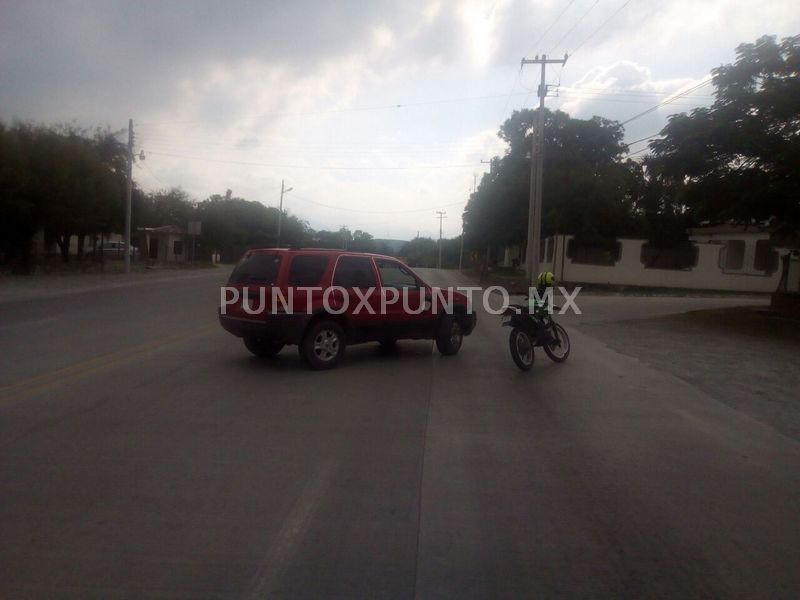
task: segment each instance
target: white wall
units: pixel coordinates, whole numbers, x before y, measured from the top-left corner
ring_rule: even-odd
[[[745,236],[732,237],[731,239],[745,239],[746,245],[744,269],[735,272],[725,271],[720,267],[720,252],[724,247],[724,242],[696,243],[698,250],[698,258],[696,267],[685,270],[658,269],[646,268],[641,262],[641,248],[647,241],[632,239],[618,239],[621,249],[619,261],[614,266],[602,266],[573,263],[566,255],[567,244],[573,236],[559,235],[554,238],[555,247],[552,261],[542,263],[541,269],[553,271],[559,281],[602,284],[732,291],[775,292],[780,279],[780,265],[775,273],[768,275],[753,269],[754,247],[757,236],[747,240]]]

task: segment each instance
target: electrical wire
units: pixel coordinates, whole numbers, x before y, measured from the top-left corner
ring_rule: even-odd
[[[630,0],[626,0],[611,16],[604,21],[594,30],[571,52],[572,57],[577,52],[595,35],[602,29],[618,14],[632,1]]]
[[[687,95],[693,91],[702,87],[708,84],[713,80],[710,76],[699,83],[691,87],[686,90],[666,99],[659,103],[642,112],[637,114],[621,123],[621,125],[625,125],[631,122],[656,110],[661,107],[671,103],[675,100]]]
[[[615,99],[598,96],[586,96],[566,94],[557,94],[551,98],[566,100],[595,100],[599,102],[606,102],[622,104],[649,104],[653,100]],[[670,103],[672,106],[697,107],[699,103],[679,102]]]
[[[141,160],[136,164],[141,167],[140,168],[143,166],[146,171],[157,181],[162,185],[166,186],[166,184],[151,170],[149,166],[145,161]]]
[[[520,68],[517,72],[513,83],[511,88],[509,92],[506,96],[503,108],[501,112],[500,118],[501,122],[504,122],[503,119],[511,97],[514,93],[517,83],[519,82],[522,70],[522,65],[520,65]],[[522,95],[523,93],[517,94]]]
[[[259,139],[245,144],[233,140],[225,141],[212,141],[207,138],[192,136],[153,136],[141,136],[141,141],[137,142],[137,146],[178,146],[183,147],[187,145],[208,146],[247,152],[264,147],[282,152],[288,151],[307,152],[323,152],[327,154],[355,154],[362,155],[370,153],[378,155],[386,153],[408,152],[429,154],[480,151],[485,150],[485,142],[477,141],[472,143],[455,141],[443,144],[433,142],[429,144],[414,143],[380,146],[354,141],[350,145],[319,144],[290,141],[270,142],[268,138]]]
[[[626,145],[629,146],[645,141],[649,140],[656,137],[660,137],[662,133],[656,133],[649,136],[627,143]]]
[[[595,2],[584,12],[567,32],[555,43],[553,47],[548,53],[548,55],[552,55],[553,51],[573,32],[588,14],[596,7],[600,0],[595,0]]]
[[[248,166],[258,166],[271,168],[292,169],[323,170],[399,170],[436,169],[475,168],[475,163],[461,164],[439,165],[416,165],[402,166],[398,165],[386,166],[318,166],[283,164],[274,164],[249,161],[239,161],[169,153],[168,152],[150,151],[150,155],[155,155],[211,162],[225,164],[232,164]]]
[[[443,205],[415,209],[397,210],[381,210],[359,209],[335,206],[322,203],[297,195],[293,193],[291,197],[298,200],[329,209],[347,212],[352,212],[366,214],[407,214],[420,212],[433,211],[437,209],[446,208],[465,204],[465,202],[461,201]]]
[[[559,90],[570,92],[585,93],[593,95],[603,95],[631,97],[655,97],[671,97],[676,92],[663,92],[640,90],[628,90],[621,88],[602,88],[578,86],[562,86]],[[694,98],[705,98],[712,99],[716,97],[712,94],[707,94],[699,95],[693,95]]]
[[[489,94],[491,95],[471,96],[439,99],[424,101],[360,107],[345,108],[298,112],[279,111],[268,113],[264,113],[251,117],[220,118],[185,120],[172,120],[153,122],[146,122],[138,123],[137,127],[148,127],[169,124],[191,124],[209,122],[223,122],[246,121],[271,116],[313,116],[323,114],[374,111],[412,108],[438,104],[495,99],[507,97],[512,94]]]
[[[626,158],[630,158],[632,156],[639,154],[648,150],[650,149],[648,147],[644,147],[646,148],[643,148],[634,152],[630,153],[626,156]]]
[[[575,0],[570,0],[566,6],[556,17],[540,36],[534,44],[530,54],[536,52],[538,45],[543,41],[546,36],[550,31],[558,22],[561,18],[567,11],[571,7]]]

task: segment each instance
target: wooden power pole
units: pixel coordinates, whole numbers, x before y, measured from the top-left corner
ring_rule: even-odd
[[[446,211],[436,211],[437,217],[440,221],[439,232],[439,241],[438,264],[438,269],[442,269],[442,222],[445,217],[446,219]]]
[[[125,246],[124,253],[124,270],[126,274],[130,272],[131,244],[131,214],[132,192],[133,151],[134,138],[133,127],[133,120],[129,119],[127,152],[128,156],[126,193],[124,227],[124,242]],[[101,255],[102,253],[102,244],[101,246]]]
[[[531,287],[535,287],[535,280],[539,271],[540,255],[542,198],[543,164],[544,145],[543,141],[544,127],[544,115],[545,99],[547,94],[546,73],[546,65],[551,64],[557,64],[564,65],[568,59],[566,54],[563,59],[548,59],[546,55],[542,55],[540,59],[538,55],[533,59],[522,59],[521,65],[532,64],[541,64],[541,78],[538,90],[539,106],[537,117],[537,123],[532,140],[529,210],[527,241],[526,263],[527,277]]]

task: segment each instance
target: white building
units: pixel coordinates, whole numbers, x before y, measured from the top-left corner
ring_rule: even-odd
[[[619,239],[603,248],[591,248],[577,246],[572,235],[557,235],[543,240],[540,270],[551,270],[559,281],[581,283],[769,293],[777,290],[783,273],[782,262],[784,256],[789,262],[787,291],[800,291],[800,257],[796,251],[778,246],[768,229],[727,225],[689,229],[690,243],[679,249],[659,250],[650,247],[645,239]],[[502,266],[512,266],[515,262],[524,268],[524,247],[515,246],[505,248]]]

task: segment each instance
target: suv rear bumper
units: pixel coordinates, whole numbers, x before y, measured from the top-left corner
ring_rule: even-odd
[[[302,334],[309,319],[309,315],[301,314],[270,314],[263,320],[259,320],[223,315],[220,310],[218,314],[220,323],[225,330],[238,337],[261,337],[289,344],[297,344],[301,340]]]

